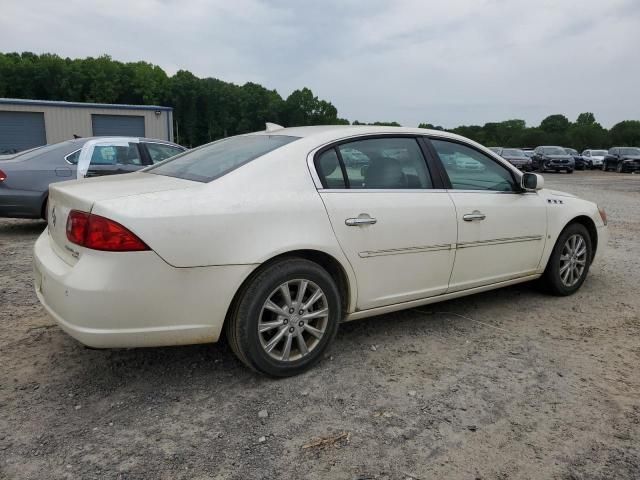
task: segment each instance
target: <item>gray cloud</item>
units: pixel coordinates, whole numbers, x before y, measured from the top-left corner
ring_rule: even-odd
[[[640,118],[640,94],[637,86],[640,75],[637,48],[640,43],[640,4],[635,0],[537,0],[450,0],[446,3],[417,0],[329,0],[321,2],[288,0],[133,0],[87,1],[3,0],[0,22],[0,45],[3,51],[51,52],[72,57],[107,54],[124,61],[145,60],[162,66],[169,74],[184,68],[199,76],[210,76],[238,83],[253,81],[278,90],[284,97],[294,89],[307,86],[320,96],[333,102],[342,116],[362,121],[395,120],[405,125],[416,125],[422,121],[449,126],[521,118],[534,125],[549,113],[564,113],[573,119],[582,111],[592,111],[606,127],[620,120]]]

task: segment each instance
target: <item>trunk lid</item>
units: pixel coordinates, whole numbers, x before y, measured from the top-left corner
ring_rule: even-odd
[[[90,212],[97,201],[156,192],[196,187],[202,183],[176,178],[138,172],[136,173],[56,183],[50,186],[48,199],[47,214],[49,238],[53,249],[63,261],[71,265],[75,264],[86,249],[69,241],[66,234],[66,224],[70,210],[76,210]]]

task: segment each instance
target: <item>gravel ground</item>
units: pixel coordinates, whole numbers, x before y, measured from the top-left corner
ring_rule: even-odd
[[[611,238],[605,255],[597,259],[583,288],[571,298],[552,298],[524,285],[343,325],[331,351],[317,367],[299,377],[275,381],[255,375],[242,366],[224,344],[152,349],[94,350],[84,349],[52,323],[38,303],[32,287],[31,248],[44,223],[32,221],[0,220],[0,391],[0,478],[227,479],[329,478],[344,479],[468,479],[547,478],[570,479],[640,479],[640,329],[638,285],[640,281],[640,176],[598,172],[546,175],[547,185],[599,202],[609,213]]]

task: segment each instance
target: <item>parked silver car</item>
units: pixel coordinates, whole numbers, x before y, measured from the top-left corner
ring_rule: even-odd
[[[75,179],[77,175],[77,166],[82,147],[94,137],[76,139],[37,148],[13,155],[0,157],[0,217],[21,218],[45,218],[46,207],[49,185],[56,182]],[[92,149],[90,160],[85,176],[97,176],[129,173],[159,162],[187,150],[182,146],[169,142],[151,139],[132,137],[120,137],[120,142],[112,144],[103,141]]]

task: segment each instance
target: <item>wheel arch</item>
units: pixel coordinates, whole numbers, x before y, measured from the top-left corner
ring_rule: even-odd
[[[352,300],[355,298],[355,286],[350,279],[346,269],[338,259],[327,253],[319,250],[309,249],[300,249],[285,252],[273,256],[257,266],[244,280],[236,291],[226,313],[224,323],[226,324],[230,317],[234,312],[242,295],[252,280],[263,270],[269,266],[285,259],[303,259],[311,261],[319,265],[328,272],[335,282],[341,297],[341,303],[343,314],[349,312]]]
[[[589,216],[585,215],[580,215],[573,218],[566,224],[562,230],[563,231],[570,225],[576,223],[583,225],[587,230],[589,234],[592,246],[592,252],[591,261],[595,257],[598,245],[598,237],[597,228],[593,220]]]

